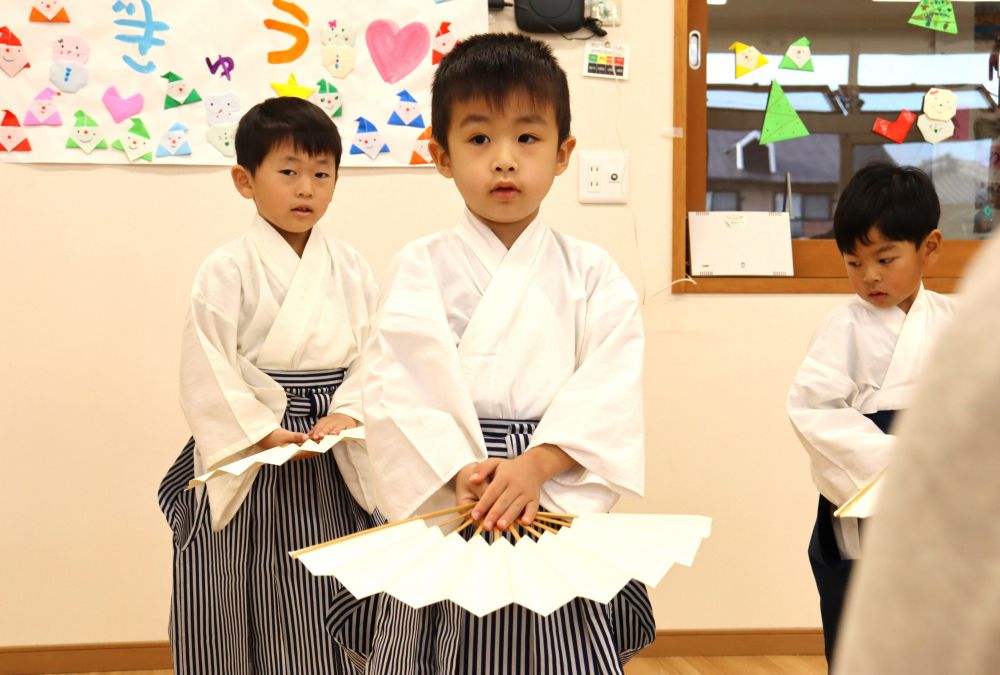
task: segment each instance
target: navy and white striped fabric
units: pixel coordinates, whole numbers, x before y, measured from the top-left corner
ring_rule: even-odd
[[[287,552],[382,524],[381,516],[369,514],[351,498],[332,453],[278,467],[262,466],[248,496],[231,522],[220,532],[211,531],[209,500],[184,489],[194,474],[194,440],[190,440],[158,489],[160,506],[174,533],[174,568],[170,631],[175,673],[219,674],[286,673],[318,674],[354,672],[347,653],[340,649],[324,628],[324,618],[330,598],[342,588],[330,577],[315,577]],[[325,371],[267,373],[287,390],[288,406],[281,426],[292,431],[308,432],[320,416],[327,414],[332,395],[344,379],[344,369]],[[357,621],[344,624],[345,632],[367,629]],[[361,641],[371,638],[352,634],[351,639]]]
[[[374,626],[372,644],[354,643],[351,648],[360,653],[369,653],[367,672],[371,675],[564,675],[623,674],[623,664],[655,638],[655,623],[647,592],[643,585],[633,580],[607,605],[579,598],[545,618],[515,604],[479,618],[448,601],[416,610],[390,596],[382,595]],[[490,457],[513,458],[525,452],[537,422],[529,421],[483,419],[479,420]],[[349,616],[335,608],[328,613],[328,629],[339,632]]]

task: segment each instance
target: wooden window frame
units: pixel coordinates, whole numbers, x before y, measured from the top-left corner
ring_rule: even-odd
[[[843,262],[834,241],[797,239],[791,242],[795,277],[776,278],[764,277],[694,277],[697,284],[678,282],[687,278],[690,258],[687,231],[687,212],[703,210],[707,184],[707,113],[704,105],[707,89],[706,74],[708,14],[706,0],[675,0],[674,61],[674,126],[682,131],[674,140],[673,152],[672,267],[672,293],[851,293]],[[940,292],[953,292],[968,261],[984,242],[980,240],[947,240],[932,275],[924,278],[926,288]],[[688,35],[693,29],[701,33],[701,67],[693,72],[688,65]]]

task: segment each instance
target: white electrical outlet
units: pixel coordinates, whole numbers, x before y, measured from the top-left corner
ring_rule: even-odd
[[[628,155],[622,151],[580,151],[579,156],[579,201],[583,203],[628,203]]]

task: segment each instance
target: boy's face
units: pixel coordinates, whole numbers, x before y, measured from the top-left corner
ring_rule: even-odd
[[[434,141],[430,141],[430,151],[441,174],[453,179],[467,206],[479,219],[491,228],[514,229],[528,225],[537,215],[541,202],[549,190],[555,177],[565,171],[576,140],[570,136],[560,144],[554,110],[551,106],[538,109],[526,95],[510,95],[502,109],[494,109],[484,100],[476,99],[455,103],[452,108],[447,151]]]
[[[286,233],[297,234],[308,232],[325,213],[332,198],[337,178],[334,156],[310,156],[295,148],[291,142],[285,142],[273,147],[252,175],[240,165],[233,167],[232,174],[237,190],[246,198],[253,199],[261,216],[277,229]]]
[[[880,308],[897,306],[905,312],[909,310],[917,294],[925,268],[934,263],[938,257],[941,241],[941,233],[936,229],[926,237],[919,247],[915,247],[912,242],[891,240],[885,237],[877,227],[872,227],[868,234],[869,244],[856,243],[854,252],[844,254],[848,277],[853,289],[859,297]]]

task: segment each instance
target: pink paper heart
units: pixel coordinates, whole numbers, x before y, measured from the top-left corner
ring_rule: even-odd
[[[119,94],[115,86],[111,86],[104,93],[102,100],[116,124],[124,120],[138,115],[142,111],[144,104],[144,99],[141,93],[137,93],[127,98],[123,99]]]
[[[389,84],[396,83],[415,69],[422,61],[426,55],[430,46],[430,33],[426,25],[417,22],[411,23],[399,29],[393,21],[385,19],[372,21],[366,31],[366,41],[370,55],[382,79]]]

